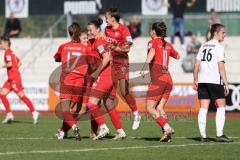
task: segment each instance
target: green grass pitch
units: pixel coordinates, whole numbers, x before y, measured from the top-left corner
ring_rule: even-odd
[[[32,122],[31,116],[15,116],[15,122],[11,124],[0,124],[0,160],[10,160],[14,159],[29,160],[89,160],[112,160],[116,159],[123,160],[154,160],[158,159],[165,160],[184,160],[188,159],[201,160],[218,160],[223,159],[234,160],[238,160],[240,156],[240,118],[226,118],[225,134],[231,137],[234,137],[234,142],[225,144],[213,142],[205,143],[197,141],[198,133],[198,128],[196,119],[186,120],[171,120],[170,122],[175,129],[176,133],[173,138],[173,143],[158,143],[159,139],[162,134],[161,131],[154,121],[143,121],[139,130],[133,132],[131,129],[132,122],[129,120],[123,120],[123,124],[128,137],[127,139],[120,141],[111,140],[115,132],[110,122],[107,122],[111,128],[111,134],[103,140],[95,141],[88,139],[90,127],[89,121],[84,121],[79,123],[83,140],[79,142],[74,140],[72,130],[69,134],[69,138],[64,140],[57,140],[53,138],[56,131],[60,125],[61,121],[55,117],[41,117],[39,125],[33,125]],[[215,118],[208,118],[207,131],[209,137],[215,138]]]

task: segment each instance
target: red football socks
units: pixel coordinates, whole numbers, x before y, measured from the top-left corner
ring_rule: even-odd
[[[167,125],[168,121],[166,118],[165,118],[161,116],[159,116],[156,120],[156,122],[159,126],[164,127],[166,123]]]
[[[3,104],[5,108],[7,113],[10,113],[11,111],[9,102],[6,97],[5,95],[0,95],[0,99],[1,99]]]
[[[105,122],[102,111],[101,112],[101,108],[98,107],[98,105],[92,103],[88,103],[88,107],[90,110],[92,115],[95,119],[99,126],[102,126],[100,125],[105,124]]]
[[[113,109],[108,112],[110,113],[108,113],[113,124],[116,130],[117,129],[121,129],[122,127],[122,126],[118,112],[115,107],[114,109],[113,107]]]
[[[76,120],[74,120],[72,113],[69,111],[64,111],[63,114],[64,122],[66,122],[69,127],[72,127],[75,123],[76,125]]]
[[[20,98],[22,99],[21,100],[27,105],[31,112],[34,112],[35,110],[33,106],[33,104],[28,97],[24,96]]]

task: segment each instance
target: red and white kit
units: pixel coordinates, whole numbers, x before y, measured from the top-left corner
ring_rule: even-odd
[[[116,45],[120,47],[127,45],[132,45],[133,41],[130,33],[128,28],[124,25],[119,23],[119,27],[116,29],[111,28],[113,27],[106,27],[105,32],[105,34],[109,42]],[[129,59],[128,54],[129,53],[112,51],[111,53],[113,58],[113,71],[114,80],[116,77],[116,80],[123,79],[129,79]]]
[[[8,80],[4,83],[3,88],[8,88],[6,89],[12,90],[17,93],[21,92],[23,90],[23,86],[22,85],[20,73],[18,69],[18,64],[20,61],[18,57],[13,53],[11,49],[7,49],[4,55],[4,62],[7,63],[11,62],[12,63],[12,67],[11,68],[7,68]]]
[[[162,38],[157,38],[148,42],[148,52],[149,52],[151,48],[155,49],[155,56],[152,61],[149,65],[150,69],[150,74],[151,80],[147,94],[147,99],[150,100],[160,101],[163,98],[168,99],[172,88],[173,83],[172,80],[171,76],[168,70],[169,60],[170,56],[176,59],[178,56],[178,52],[174,49],[170,43],[166,42],[166,45],[164,49],[163,47],[163,43],[161,39]]]
[[[93,63],[91,59],[92,57],[90,48],[84,45],[77,42],[71,41],[69,42],[61,45],[58,50],[54,57],[56,61],[61,62],[62,62],[62,71],[60,81],[61,82],[60,87],[60,98],[63,99],[69,99],[73,101],[74,102],[80,102],[82,101],[86,103],[88,95],[84,95],[87,93],[86,90],[87,83],[86,81],[87,77],[89,74],[89,64],[90,66],[92,62]]]
[[[93,83],[92,88],[91,96],[97,97],[101,99],[105,97],[106,96],[110,98],[114,99],[116,92],[112,78],[111,73],[111,64],[109,63],[102,71],[99,75],[97,80]],[[103,54],[109,51],[109,45],[107,41],[100,38],[97,39],[96,38],[92,45],[92,54],[98,57],[99,61],[98,63],[100,63],[102,60],[102,54]]]

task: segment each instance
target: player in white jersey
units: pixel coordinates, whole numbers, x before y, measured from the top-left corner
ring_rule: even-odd
[[[219,24],[213,24],[210,31],[211,35],[211,39],[200,47],[195,63],[194,70],[194,89],[198,91],[198,97],[200,101],[200,110],[198,116],[198,123],[201,137],[201,141],[205,142],[209,141],[206,135],[206,128],[207,114],[211,99],[213,100],[217,108],[216,119],[216,142],[230,142],[234,141],[223,134],[223,130],[225,122],[225,111],[226,103],[225,96],[229,95],[229,90],[227,78],[224,63],[225,65],[224,51],[224,47],[221,43],[225,37],[225,29],[223,25]]]

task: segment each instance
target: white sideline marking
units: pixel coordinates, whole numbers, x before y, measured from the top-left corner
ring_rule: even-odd
[[[42,154],[57,153],[61,153],[78,152],[83,152],[100,151],[118,150],[136,149],[141,149],[158,148],[172,148],[194,146],[205,146],[222,145],[236,145],[240,144],[240,142],[233,142],[231,143],[206,143],[192,144],[188,144],[170,145],[163,145],[145,146],[141,146],[125,147],[121,147],[103,148],[95,148],[77,149],[59,150],[36,150],[28,151],[10,152],[0,152],[0,156],[3,155],[9,155],[26,154],[37,154],[41,153]]]

